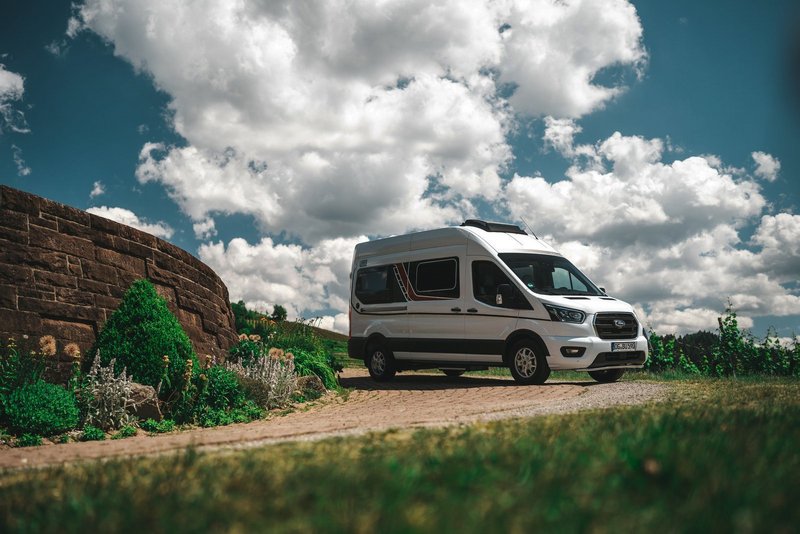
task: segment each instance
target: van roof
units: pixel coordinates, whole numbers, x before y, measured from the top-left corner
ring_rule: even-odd
[[[356,247],[355,252],[358,257],[392,254],[413,250],[450,246],[471,241],[479,244],[485,248],[492,249],[498,253],[521,253],[528,252],[560,255],[552,246],[512,225],[506,225],[518,231],[502,231],[498,229],[485,230],[477,225],[469,224],[455,227],[448,227],[396,236],[360,243]]]

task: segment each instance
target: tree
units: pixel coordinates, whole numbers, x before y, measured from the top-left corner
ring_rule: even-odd
[[[287,312],[285,308],[279,304],[275,304],[271,317],[274,321],[279,322],[286,320],[287,316]]]

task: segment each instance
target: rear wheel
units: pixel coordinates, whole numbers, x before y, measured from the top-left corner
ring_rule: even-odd
[[[610,370],[589,371],[589,375],[596,381],[600,383],[610,383],[618,381],[624,374],[625,369],[608,369]]]
[[[455,369],[442,369],[443,373],[448,377],[453,377],[451,378],[459,377],[464,374],[465,370]]]
[[[550,374],[550,370],[545,357],[533,343],[529,340],[521,340],[514,345],[509,356],[509,365],[512,376],[518,383],[527,384],[542,384],[546,381]]]
[[[396,368],[394,358],[390,351],[380,344],[371,348],[365,362],[371,377],[376,381],[382,382],[387,381],[393,378],[396,372]]]

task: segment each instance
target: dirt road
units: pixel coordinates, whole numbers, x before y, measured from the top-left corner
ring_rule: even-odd
[[[165,453],[193,446],[203,450],[250,447],[278,441],[318,439],[335,435],[357,434],[384,429],[456,424],[484,420],[555,413],[565,413],[590,408],[599,408],[620,404],[634,404],[652,400],[664,395],[668,389],[664,385],[644,382],[623,382],[615,384],[596,384],[588,379],[584,382],[559,382],[557,374],[542,386],[518,386],[511,378],[477,377],[448,378],[441,375],[401,374],[388,384],[374,383],[362,369],[347,369],[341,376],[341,385],[352,390],[347,397],[331,393],[311,406],[303,405],[292,413],[246,424],[239,424],[208,429],[199,429],[158,436],[148,436],[141,432],[134,438],[0,450],[0,469],[43,466],[84,460]]]

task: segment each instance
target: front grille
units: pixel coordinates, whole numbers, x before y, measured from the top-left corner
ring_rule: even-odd
[[[638,331],[638,324],[633,314],[629,313],[598,313],[595,318],[594,325],[598,336],[602,339],[633,339],[637,337]],[[615,321],[621,321],[625,323],[619,326],[615,325]]]

